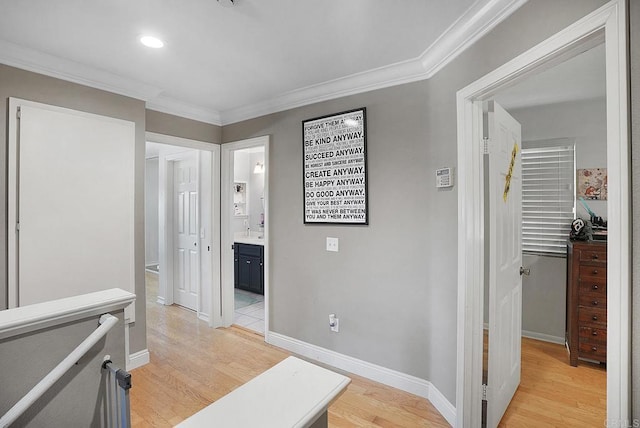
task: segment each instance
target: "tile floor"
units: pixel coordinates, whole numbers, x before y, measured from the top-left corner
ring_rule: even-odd
[[[257,332],[264,335],[265,320],[264,322],[264,296],[242,290],[235,289],[235,303],[234,324]]]

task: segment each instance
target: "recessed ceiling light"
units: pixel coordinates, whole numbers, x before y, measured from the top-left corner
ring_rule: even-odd
[[[150,36],[144,35],[146,36],[141,36],[139,40],[144,45],[151,48],[161,48],[164,46],[164,42],[156,37]]]

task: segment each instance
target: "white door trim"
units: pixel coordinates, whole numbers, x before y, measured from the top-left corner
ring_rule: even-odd
[[[629,153],[627,103],[626,8],[624,0],[614,0],[461,90],[457,94],[458,158],[459,187],[458,192],[458,289],[456,427],[479,427],[481,423],[482,337],[483,315],[484,241],[484,204],[481,144],[482,138],[482,112],[480,101],[489,98],[504,86],[524,79],[531,74],[578,53],[576,49],[604,38],[606,53],[607,119],[607,161],[609,186],[608,215],[608,282],[620,287],[608,287],[607,404],[607,420],[612,421],[624,421],[630,418],[630,222]]]
[[[209,167],[211,172],[210,195],[211,205],[206,207],[202,202],[205,195],[199,194],[200,206],[200,226],[209,231],[206,239],[207,245],[201,242],[200,249],[200,287],[198,301],[198,317],[208,322],[210,326],[219,326],[220,320],[216,308],[220,308],[220,302],[217,298],[220,287],[220,276],[216,274],[220,271],[220,200],[218,196],[220,191],[220,180],[218,172],[220,168],[220,145],[150,132],[146,132],[146,141],[211,152],[211,163]],[[159,262],[166,270],[167,274],[159,285],[159,300],[163,303],[168,305],[173,303],[173,289],[167,284],[166,277],[172,276],[172,265],[169,261],[172,236],[171,228],[167,227],[159,236]],[[166,183],[173,183],[172,177],[167,176],[167,179],[159,183],[160,194],[159,203],[159,224],[164,225],[168,214],[166,197],[170,194]],[[171,175],[171,168],[166,168],[168,161],[179,158],[179,154],[166,156],[164,161],[159,161],[159,169],[165,168],[166,175]],[[202,299],[206,296],[210,296],[209,306],[211,314],[203,311],[204,303]],[[202,272],[206,272],[205,264],[210,264],[211,278],[202,278]],[[198,188],[204,191],[207,186],[203,185],[200,178]],[[210,245],[210,252],[206,249]]]
[[[264,226],[264,274],[265,341],[268,341],[269,329],[269,304],[270,300],[269,275],[270,266],[269,243],[269,149],[270,136],[262,136],[249,139],[223,144],[221,157],[222,167],[221,193],[222,247],[221,269],[222,285],[220,291],[222,326],[228,327],[233,323],[234,311],[234,285],[233,254],[231,250],[234,241],[231,233],[232,225],[232,196],[231,191],[234,180],[233,173],[233,151],[264,146],[264,200],[265,204],[264,209],[265,213]]]

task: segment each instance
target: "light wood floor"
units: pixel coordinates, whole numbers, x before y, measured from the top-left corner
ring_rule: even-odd
[[[147,339],[151,357],[151,363],[132,371],[133,386],[130,391],[132,427],[165,427],[174,425],[286,358],[290,353],[265,343],[262,336],[240,328],[212,329],[197,319],[193,312],[176,306],[165,307],[157,304],[157,275],[147,273]],[[524,338],[522,351],[523,363],[522,382],[500,426],[505,427],[570,427],[603,426],[606,403],[605,395],[606,375],[603,369],[595,365],[581,364],[576,368],[569,366],[564,347]],[[346,392],[329,408],[329,426],[334,427],[449,427],[444,419],[427,400],[345,372],[353,380]],[[252,408],[248,402],[247,412]]]
[[[580,361],[577,368],[569,365],[567,352],[565,346],[524,338],[522,338],[522,362],[521,383],[499,426],[504,427],[577,427],[604,427],[606,416],[606,369],[602,365]]]
[[[147,338],[151,359],[150,363],[132,371],[132,388],[130,392],[132,427],[162,427],[173,426],[286,358],[290,353],[265,343],[262,336],[241,328],[211,329],[204,322],[196,320],[194,312],[175,306],[165,307],[156,303],[157,289],[157,275],[147,273]],[[334,427],[449,427],[444,419],[427,400],[345,372],[353,380],[348,388],[329,409],[329,426]],[[251,403],[247,403],[247,411],[251,411]]]

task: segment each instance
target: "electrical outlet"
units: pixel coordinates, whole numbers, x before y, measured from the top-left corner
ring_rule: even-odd
[[[339,238],[327,237],[326,240],[326,251],[337,252],[339,251]]]
[[[335,314],[330,314],[329,317],[329,322],[330,330],[334,332],[339,332],[339,320],[340,319],[336,318]]]

